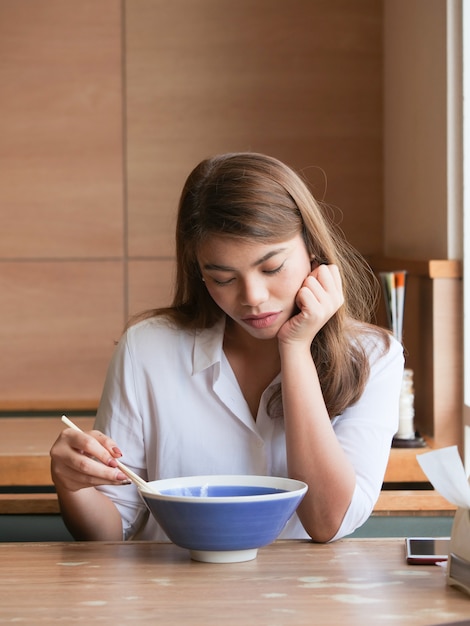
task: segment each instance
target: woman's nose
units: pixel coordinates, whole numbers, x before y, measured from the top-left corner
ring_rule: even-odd
[[[250,278],[243,281],[240,297],[243,305],[254,307],[266,301],[268,297],[268,291],[265,282],[261,276],[256,278]]]

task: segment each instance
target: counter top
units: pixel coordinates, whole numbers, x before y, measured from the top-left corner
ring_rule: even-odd
[[[15,543],[0,544],[0,622],[35,624],[65,623],[108,624],[116,623],[177,625],[181,624],[226,626],[248,624],[260,626],[344,625],[353,626],[408,624],[428,626],[464,620],[470,615],[470,597],[459,590],[446,586],[445,569],[436,565],[426,566],[406,565],[403,539],[344,539],[327,545],[303,541],[280,541],[259,550],[256,560],[234,564],[209,564],[190,561],[189,552],[174,545],[142,542]]]

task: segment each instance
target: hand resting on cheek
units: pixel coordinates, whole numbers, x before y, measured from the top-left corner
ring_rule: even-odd
[[[310,344],[318,332],[343,304],[344,298],[340,273],[336,265],[327,265],[323,264],[314,268],[305,279],[296,296],[296,304],[298,311],[280,330],[278,334],[278,340],[284,343],[297,342]]]

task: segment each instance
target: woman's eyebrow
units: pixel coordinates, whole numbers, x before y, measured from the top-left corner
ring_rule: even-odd
[[[253,268],[263,263],[273,257],[286,250],[287,248],[283,247],[283,248],[276,249],[269,252],[259,259],[255,261],[252,265]],[[224,271],[228,272],[231,271],[236,271],[236,269],[231,267],[212,263],[204,264],[203,269],[207,270]]]

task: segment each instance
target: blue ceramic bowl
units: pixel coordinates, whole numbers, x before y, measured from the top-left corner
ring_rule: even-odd
[[[181,547],[189,549],[193,560],[211,562],[234,562],[255,559],[259,548],[272,543],[278,536],[299,505],[307,490],[307,485],[301,481],[285,478],[268,476],[210,475],[166,479],[150,482],[149,486],[158,493],[141,489],[140,494],[151,513],[172,542]]]

